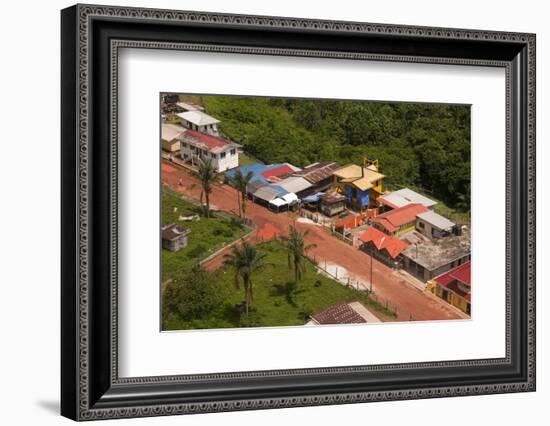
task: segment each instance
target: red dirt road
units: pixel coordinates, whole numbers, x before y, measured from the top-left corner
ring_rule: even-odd
[[[398,321],[409,320],[441,320],[465,318],[461,313],[441,300],[412,286],[403,279],[397,276],[393,270],[380,262],[373,260],[373,290],[383,304],[387,299],[390,305],[397,309]],[[327,229],[321,226],[301,223],[296,223],[297,228],[310,230],[306,242],[317,246],[308,252],[310,257],[315,257],[319,264],[325,261],[344,267],[352,279],[368,284],[370,277],[370,257],[364,253],[331,235]],[[249,200],[247,203],[246,216],[254,222],[257,230],[248,237],[253,243],[271,239],[276,236],[286,234],[290,225],[299,217],[295,213],[274,213],[262,206],[256,204]],[[197,180],[186,171],[163,162],[162,171],[162,181],[172,189],[196,200],[200,199],[201,188]],[[211,207],[238,214],[237,191],[228,185],[214,185],[210,197]],[[216,269],[221,265],[224,252],[204,264],[207,269]]]

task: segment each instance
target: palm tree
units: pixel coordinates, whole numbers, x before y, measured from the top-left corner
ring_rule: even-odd
[[[212,191],[211,185],[216,177],[216,173],[215,169],[212,164],[211,160],[205,161],[199,158],[199,162],[198,169],[196,175],[199,179],[201,183],[202,188],[200,200],[202,206],[203,195],[205,196],[206,204],[205,214],[208,219],[209,217],[210,206],[209,203],[209,196]]]
[[[246,193],[247,187],[254,175],[250,170],[246,175],[242,174],[241,170],[238,170],[232,178],[232,184],[237,190],[240,194],[239,216],[246,220],[246,200],[247,198]]]
[[[308,230],[301,232],[297,229],[295,225],[290,225],[289,230],[289,235],[280,237],[288,252],[288,267],[294,269],[294,276],[296,284],[301,279],[304,269],[304,261],[307,251],[317,246],[314,244],[305,244],[305,239],[309,232]]]
[[[241,289],[241,280],[244,289],[245,305],[245,311],[248,316],[249,309],[253,301],[253,285],[252,278],[253,272],[261,269],[266,266],[264,259],[267,254],[262,254],[257,251],[256,247],[241,239],[241,245],[233,246],[230,253],[224,255],[224,265],[230,266],[234,269],[235,275],[234,282],[237,289]]]

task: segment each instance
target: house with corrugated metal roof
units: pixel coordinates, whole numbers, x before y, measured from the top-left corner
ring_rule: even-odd
[[[175,252],[187,246],[188,242],[188,236],[191,232],[190,229],[177,224],[171,223],[162,226],[161,231],[162,243],[162,247],[167,250]]]
[[[288,193],[289,192],[277,185],[269,184],[262,186],[253,193],[252,192],[252,197],[253,201],[263,203],[267,205],[269,202]]]
[[[416,203],[424,205],[426,208],[430,209],[434,207],[437,203],[436,201],[430,199],[419,193],[408,188],[402,188],[402,189],[385,194],[379,197],[380,204],[384,205],[388,210],[403,207],[409,204]]]
[[[288,193],[292,193],[296,194],[299,199],[310,194],[312,189],[313,185],[304,178],[297,176],[290,176],[278,182],[277,185],[285,189]]]
[[[430,238],[442,238],[450,235],[457,225],[453,222],[441,215],[430,210],[427,211],[419,214],[418,213],[416,223],[416,230]]]
[[[307,325],[323,325],[346,324],[363,324],[368,322],[363,313],[365,309],[358,309],[355,304],[343,302],[326,308],[322,311],[312,314]]]
[[[325,215],[330,217],[336,215],[345,211],[345,197],[341,194],[334,192],[319,195],[319,210]]]
[[[320,192],[325,190],[332,186],[335,171],[341,167],[337,162],[316,162],[305,167],[300,171],[292,173],[293,176],[302,177],[312,184],[316,192]]]

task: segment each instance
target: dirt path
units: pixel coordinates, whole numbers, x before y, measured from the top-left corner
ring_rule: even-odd
[[[319,264],[325,261],[344,267],[352,279],[370,283],[370,257],[359,250],[336,238],[324,227],[305,223],[295,222],[298,216],[291,213],[275,213],[248,200],[245,215],[256,224],[256,231],[250,235],[249,240],[255,243],[271,239],[276,236],[286,234],[290,225],[296,223],[297,228],[310,230],[306,242],[317,246],[308,252],[311,257],[315,257]],[[441,300],[414,287],[390,268],[373,259],[372,289],[383,304],[387,299],[391,305],[396,307],[399,320],[438,320],[465,318],[466,317]],[[162,181],[172,189],[194,199],[199,200],[201,191],[198,181],[187,172],[168,164],[162,163]],[[226,184],[214,185],[210,198],[212,207],[238,214],[237,191]],[[222,265],[224,251],[203,265],[208,269],[215,269]]]

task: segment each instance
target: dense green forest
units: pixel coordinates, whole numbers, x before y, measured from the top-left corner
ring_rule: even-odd
[[[280,162],[289,162],[298,166],[303,166],[316,161],[331,160],[344,164],[351,163],[361,164],[364,157],[368,156],[380,159],[380,171],[386,175],[385,184],[390,190],[405,186],[420,189],[459,211],[468,212],[470,207],[470,107],[461,105],[391,103],[381,102],[242,97],[226,96],[202,96],[199,100],[205,107],[207,113],[221,120],[221,129],[225,135],[243,146],[247,153],[267,163]]]

